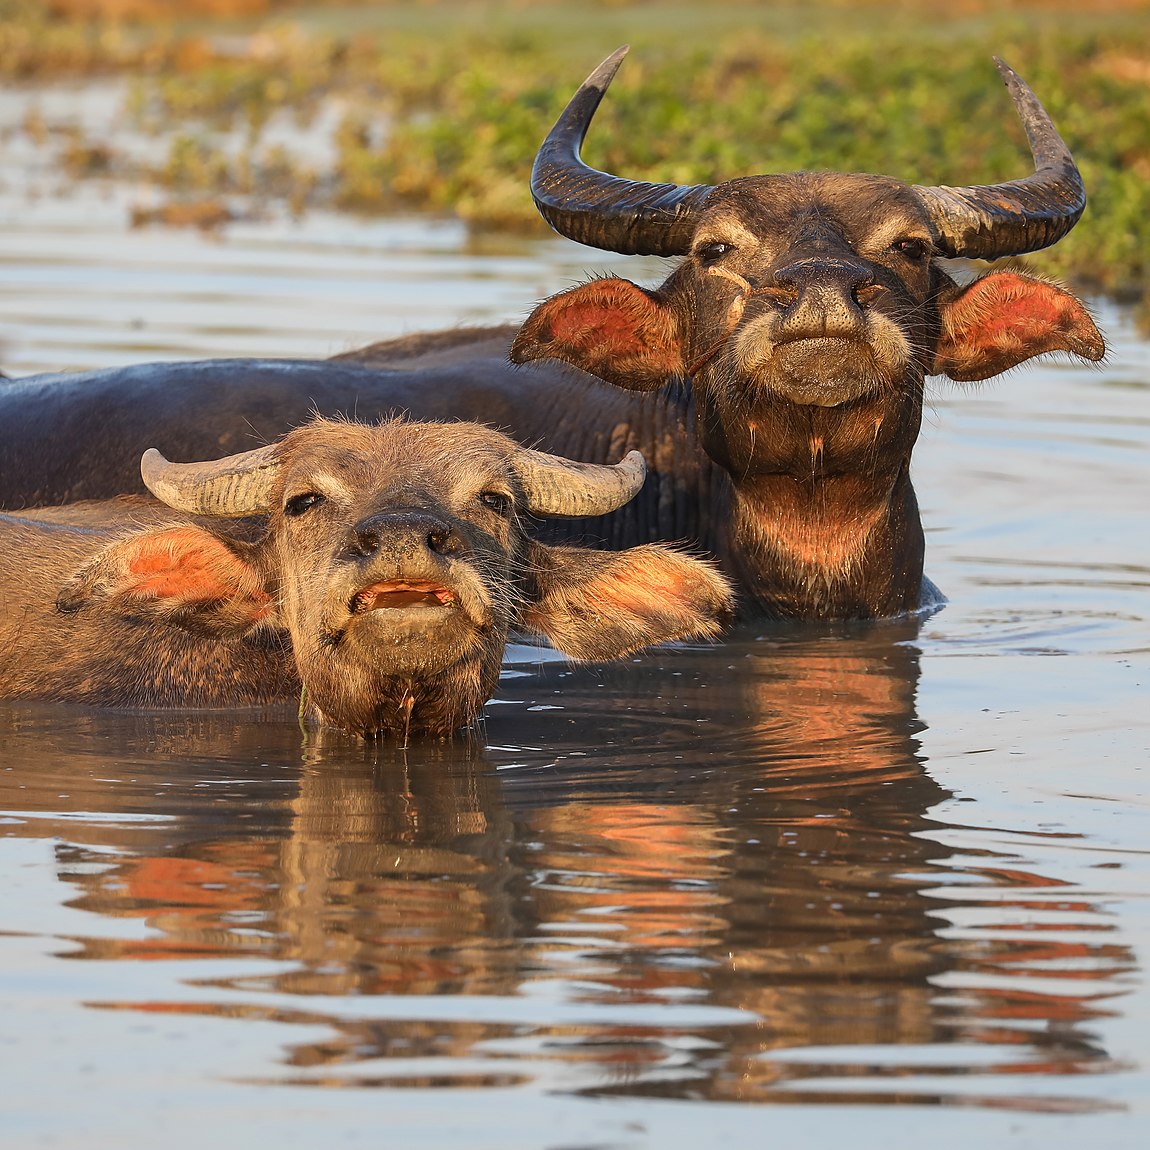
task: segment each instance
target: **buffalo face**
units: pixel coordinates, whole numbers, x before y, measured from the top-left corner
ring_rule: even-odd
[[[931,287],[929,226],[924,212],[907,189],[893,182],[854,176],[803,175],[734,181],[705,213],[676,287],[694,300],[696,321],[687,367],[699,373],[713,355],[716,381],[737,379],[745,389],[802,405],[833,407],[897,390],[929,335],[918,318]]]
[[[496,687],[505,640],[522,608],[523,535],[518,521],[527,501],[501,436],[463,444],[454,428],[428,429],[417,445],[408,435],[389,445],[371,430],[342,426],[333,444],[312,443],[307,451],[288,457],[271,523],[280,575],[279,604],[311,702],[331,723],[361,731],[385,729],[417,713],[417,722],[452,729],[472,718]]]

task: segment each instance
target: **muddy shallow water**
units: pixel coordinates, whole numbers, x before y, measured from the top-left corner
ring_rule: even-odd
[[[1095,301],[1113,351],[1102,369],[1042,361],[975,389],[935,387],[915,461],[931,574],[951,602],[926,621],[825,629],[744,627],[716,646],[664,649],[612,667],[572,667],[545,649],[514,647],[479,738],[397,749],[301,733],[289,712],[153,714],[0,703],[0,1129],[6,1146],[368,1145],[521,1148],[789,1145],[1146,1145],[1148,1117],[1150,906],[1150,531],[1150,348],[1120,309]],[[151,193],[127,186],[66,188],[19,131],[25,95],[0,99],[4,185],[0,190],[0,360],[9,373],[221,354],[323,355],[403,331],[523,315],[536,298],[607,266],[647,283],[659,279],[661,261],[612,258],[561,242],[470,241],[455,223],[313,215],[236,223],[218,234],[128,228],[130,207]]]

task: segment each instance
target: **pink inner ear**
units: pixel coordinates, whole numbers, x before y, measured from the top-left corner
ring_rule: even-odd
[[[137,599],[158,599],[190,604],[226,600],[250,600],[256,615],[265,613],[270,607],[270,600],[255,572],[220,542],[197,528],[189,527],[141,537],[132,548],[128,559],[125,595]]]
[[[666,378],[684,370],[673,317],[654,299],[634,284],[620,279],[604,279],[585,284],[543,303],[524,326],[519,343],[522,348],[564,359],[606,379],[626,385],[638,382],[645,386],[660,385]]]
[[[1072,295],[1049,283],[1013,272],[991,272],[973,283],[943,307],[944,330],[938,351],[936,370],[961,381],[988,378],[1044,352],[1062,350],[1096,361],[1104,355],[1104,344],[1085,308]]]
[[[592,348],[602,355],[645,355],[651,350],[641,337],[643,327],[656,317],[645,313],[655,311],[649,300],[629,285],[601,281],[579,290],[549,317],[552,339],[566,346]]]
[[[1044,336],[1051,331],[1072,327],[1076,302],[1045,283],[1028,280],[1010,273],[998,273],[974,283],[956,304],[951,313],[951,322],[955,329],[967,329],[969,341],[996,346],[1005,338],[1025,338],[1027,334]]]

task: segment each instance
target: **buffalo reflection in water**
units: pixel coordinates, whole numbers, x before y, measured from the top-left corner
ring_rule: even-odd
[[[960,1101],[1038,1109],[1092,1109],[1091,1097],[961,1091],[961,1074],[1075,1075],[1114,1067],[1089,1027],[1135,958],[1123,945],[1079,941],[1108,927],[1101,909],[1082,899],[1045,900],[1056,880],[1010,868],[1009,856],[944,845],[930,810],[946,798],[917,755],[915,624],[901,623],[737,636],[722,647],[654,652],[622,667],[575,668],[548,661],[509,673],[487,723],[486,743],[360,746],[333,734],[308,744],[285,715],[117,715],[64,708],[7,707],[3,806],[41,814],[16,833],[57,838],[60,875],[80,891],[71,904],[101,916],[141,918],[151,929],[144,938],[84,937],[68,958],[124,959],[273,959],[280,968],[208,983],[232,991],[217,1004],[133,1001],[101,1004],[132,1010],[214,1013],[328,1025],[331,1037],[289,1047],[290,1070],[267,1080],[339,1085],[499,1085],[532,1080],[545,1062],[570,1091],[758,1101]],[[988,907],[982,929],[953,930],[946,911]],[[363,995],[404,999],[403,1010],[364,1018]],[[1058,921],[1017,942],[1038,909],[1057,907]],[[362,1005],[344,1018],[338,999],[355,994]],[[788,1052],[813,1046],[820,1058],[788,1061]],[[1060,983],[1043,988],[1040,980],[1057,965]],[[470,996],[457,1012],[443,996]],[[294,1010],[282,996],[306,996]]]

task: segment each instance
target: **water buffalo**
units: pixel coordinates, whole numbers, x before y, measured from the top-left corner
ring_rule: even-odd
[[[502,434],[473,424],[387,422],[371,426],[318,419],[271,445],[203,464],[171,464],[153,449],[143,457],[142,475],[159,502],[133,498],[47,509],[34,517],[0,516],[0,696],[144,706],[253,704],[303,695],[317,720],[364,735],[386,732],[444,735],[473,721],[495,688],[508,631],[515,626],[539,633],[575,659],[613,659],[666,639],[714,635],[732,611],[729,585],[708,564],[654,544],[616,553],[541,544],[525,534],[526,517],[599,515],[628,501],[644,482],[643,457],[633,452],[616,466],[576,463],[522,447]]]
[[[1062,350],[1096,361],[1104,354],[1103,340],[1080,302],[1052,284],[1011,271],[992,272],[960,287],[936,257],[998,257],[1043,248],[1068,232],[1083,212],[1086,196],[1073,158],[1033,93],[1010,68],[998,64],[1027,133],[1037,170],[1025,179],[987,187],[920,187],[882,176],[807,172],[736,179],[714,187],[635,183],[587,168],[578,147],[624,54],[621,50],[604,62],[578,92],[539,151],[531,181],[543,217],[564,235],[612,251],[687,257],[655,292],[615,278],[590,282],[547,300],[530,315],[511,348],[515,362],[557,357],[626,389],[659,393],[669,378],[690,378],[701,449],[728,477],[713,505],[722,508],[712,544],[756,601],[771,611],[797,615],[886,615],[915,608],[922,592],[923,536],[908,467],[920,424],[924,376],[939,373],[961,381],[986,379],[1041,353]]]
[[[618,278],[594,280],[544,301],[522,327],[446,333],[372,347],[325,363],[235,361],[161,365],[17,382],[0,389],[0,506],[107,495],[131,482],[110,464],[155,441],[194,457],[249,434],[271,438],[315,408],[367,416],[400,409],[420,418],[477,418],[545,450],[598,463],[637,447],[653,471],[640,498],[589,527],[598,542],[615,547],[679,538],[713,551],[740,588],[743,609],[779,618],[885,617],[912,610],[933,592],[923,578],[923,535],[909,469],[928,374],[964,381],[989,378],[1040,354],[1059,350],[1093,361],[1104,355],[1104,343],[1082,303],[1055,285],[1014,270],[995,270],[961,286],[940,260],[945,257],[993,258],[1041,249],[1068,233],[1085,209],[1084,189],[1072,156],[1033,93],[1009,67],[998,65],[1030,141],[1035,171],[1024,178],[987,187],[924,187],[877,175],[805,172],[739,178],[714,186],[649,185],[594,171],[581,161],[578,148],[624,50],[606,60],[581,87],[539,150],[532,178],[533,195],[546,220],[562,234],[609,251],[684,256],[665,284],[652,291]]]

